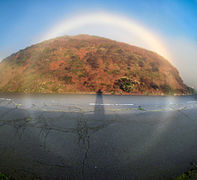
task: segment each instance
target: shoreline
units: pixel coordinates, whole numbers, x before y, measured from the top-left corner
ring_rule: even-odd
[[[103,95],[107,95],[124,96],[148,96],[152,97],[157,96],[161,97],[170,96],[176,97],[177,96],[190,96],[197,95],[197,93],[189,94],[141,94],[135,93],[131,94],[125,93],[107,93],[103,92],[105,93],[89,92],[62,92],[64,93],[60,92],[56,93],[57,92],[37,92],[33,93],[32,91],[32,93],[26,92],[0,92],[0,95],[99,95],[97,94]]]

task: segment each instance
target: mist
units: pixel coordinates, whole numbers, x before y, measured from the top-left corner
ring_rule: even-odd
[[[196,69],[197,65],[197,44],[193,41],[189,39],[183,38],[176,38],[172,39],[168,39],[166,43],[168,47],[170,53],[173,58],[173,61],[175,66],[178,70],[185,83],[186,84],[191,87],[193,87],[196,91],[197,89],[197,73]]]
[[[174,65],[178,70],[185,84],[197,90],[197,74],[196,70],[197,64],[197,43],[190,39],[181,37],[170,37],[162,35],[151,29],[151,33],[158,37],[162,44],[165,49],[170,56],[165,58]],[[153,49],[150,45],[151,43],[148,44],[143,38],[143,36],[140,36],[137,32],[133,31],[132,33],[121,27],[117,27],[116,25],[100,24],[86,24],[63,33],[60,35],[67,35],[86,34],[95,35],[105,37],[114,40],[127,43],[131,45],[138,46],[150,50],[154,51],[159,54],[158,52]],[[5,46],[2,52],[0,52],[0,62],[5,58],[13,53],[17,52],[18,50],[23,49],[27,47],[27,42],[23,43],[20,43],[20,47],[17,48],[12,45],[10,45],[11,48]],[[28,46],[38,43],[40,40],[40,35],[31,39],[35,39],[30,42]]]

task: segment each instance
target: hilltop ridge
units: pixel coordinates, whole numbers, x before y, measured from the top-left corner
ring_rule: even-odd
[[[154,95],[177,94],[179,95],[192,93],[192,89],[184,84],[177,69],[173,66],[165,59],[156,53],[145,49],[123,43],[100,37],[81,34],[82,35],[70,36],[64,36],[44,41],[21,50],[4,59],[0,64],[0,92],[42,93],[95,93],[100,90],[105,94],[123,94]]]

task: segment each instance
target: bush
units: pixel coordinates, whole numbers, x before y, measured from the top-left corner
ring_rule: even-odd
[[[144,66],[144,63],[141,59],[138,63],[139,66],[142,67]]]
[[[151,62],[150,65],[152,68],[153,73],[154,72],[158,72],[159,70],[158,65],[159,64],[155,62]]]
[[[166,84],[162,84],[164,85],[160,85],[161,90],[165,93],[168,94],[169,94],[173,93],[173,90],[170,85]]]
[[[63,76],[65,77],[60,77],[60,80],[64,81],[66,84],[72,84],[73,83],[72,80],[72,76]]]
[[[99,68],[98,58],[97,60],[97,58],[92,56],[93,57],[89,57],[87,60],[87,62],[92,68],[93,69]]]
[[[158,89],[159,88],[158,85],[153,82],[151,82],[150,85],[153,89]]]
[[[110,74],[117,75],[120,73],[119,70],[110,70],[108,73]]]
[[[0,172],[0,180],[8,180],[8,177],[4,174]]]
[[[119,48],[118,49],[117,48],[115,52],[120,54],[121,52],[122,54],[123,50]]]
[[[85,72],[83,72],[77,76],[80,78],[78,79],[88,77],[88,73],[84,71]]]
[[[189,87],[187,87],[187,89],[190,94],[194,94],[195,92],[195,90],[193,88]]]
[[[22,50],[17,58],[16,63],[19,65],[21,65],[25,63],[28,58],[30,58],[30,54],[26,53],[25,54]]]
[[[115,89],[119,88],[124,91],[127,92],[131,92],[133,89],[133,85],[132,81],[128,78],[124,77],[126,78],[121,78],[115,81],[114,83],[114,87]]]

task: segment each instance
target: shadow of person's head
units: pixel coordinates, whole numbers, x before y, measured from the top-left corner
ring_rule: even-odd
[[[103,94],[102,90],[100,89],[95,93],[99,94]]]
[[[96,92],[97,96],[96,94],[96,99],[94,111],[94,115],[103,115],[103,117],[105,113],[103,101],[103,94],[102,96],[103,93],[101,89],[100,89]]]

